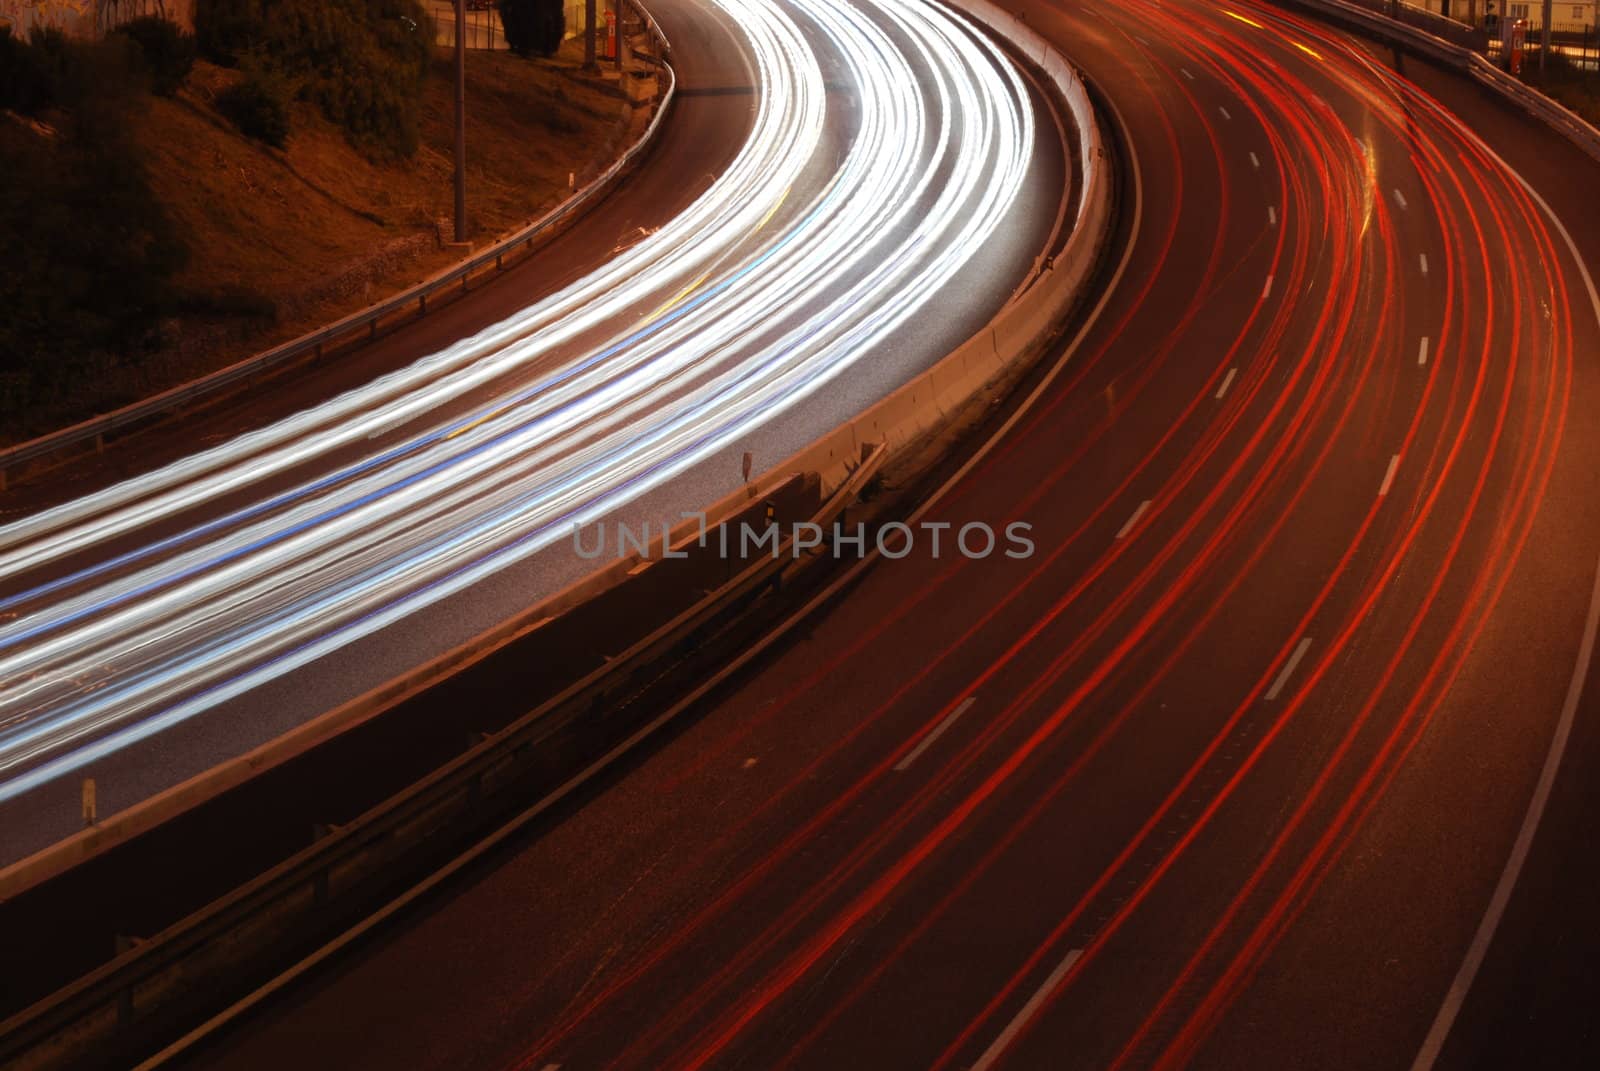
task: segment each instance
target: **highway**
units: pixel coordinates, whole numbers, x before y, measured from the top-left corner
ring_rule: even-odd
[[[1592,161],[1470,86],[1275,6],[1243,0],[1006,0],[1085,69],[1127,130],[1126,258],[1084,333],[1061,349],[1012,426],[944,487],[921,522],[1029,522],[1039,553],[1024,560],[914,554],[881,562],[692,718],[516,848],[212,1041],[190,1067],[591,1068],[1431,1068],[1425,1043],[1473,946],[1565,714],[1577,716],[1576,746],[1593,749],[1595,704],[1586,694],[1600,530],[1592,460],[1600,446],[1600,307],[1581,259],[1600,264]],[[1489,957],[1491,995],[1539,975],[1538,907],[1560,907],[1560,933],[1594,936],[1591,894],[1561,880],[1561,858],[1593,826],[1570,782],[1551,813],[1566,835],[1534,850],[1535,900],[1513,897],[1513,946]],[[1457,1041],[1436,1066],[1527,1066],[1505,1039],[1486,1063]],[[1494,997],[1467,1001],[1466,1037],[1494,1036]],[[1547,1036],[1536,1067],[1590,1066]]]
[[[588,233],[587,270],[572,276],[570,260],[498,286],[490,304],[453,316],[454,336],[427,320],[416,328],[431,350],[406,337],[364,364],[388,370],[333,397],[289,391],[305,408],[244,429],[237,411],[209,419],[242,433],[109,483],[10,519],[0,534],[0,862],[10,862],[81,827],[78,781],[93,776],[105,816],[244,751],[467,640],[593,568],[566,550],[575,523],[657,520],[709,504],[738,486],[744,452],[769,465],[923,369],[989,319],[1028,277],[1060,226],[1067,188],[1058,122],[1013,64],[964,24],[918,4],[729,0],[662,5],[659,17],[688,59],[666,143]],[[621,219],[633,225],[619,245],[592,242]],[[634,222],[652,195],[663,214]],[[983,285],[952,281],[960,269],[979,272]]]

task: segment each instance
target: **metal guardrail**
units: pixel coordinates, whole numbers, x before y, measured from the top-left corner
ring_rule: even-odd
[[[418,316],[427,312],[429,301],[450,291],[466,291],[475,275],[502,270],[513,254],[526,251],[581,209],[609,192],[617,180],[650,146],[676,94],[676,75],[663,59],[670,45],[652,18],[646,23],[661,52],[659,67],[667,82],[649,126],[632,146],[589,184],[528,226],[430,280],[326,326],[227,367],[113,411],[17,445],[0,449],[0,490],[6,489],[8,472],[79,447],[84,452],[101,452],[107,438],[255,380],[304,358],[321,358],[325,351],[362,333],[369,339],[376,337],[381,323],[415,307]]]
[[[1596,161],[1600,161],[1600,131],[1567,108],[1490,62],[1486,57],[1471,49],[1455,44],[1416,26],[1394,20],[1345,0],[1277,0],[1285,5],[1305,9],[1400,45],[1457,70],[1506,97],[1571,141]]]
[[[1396,5],[1390,0],[1347,0],[1353,5],[1365,8],[1376,15],[1389,16],[1391,11],[1398,13],[1398,21],[1433,34],[1452,44],[1483,52],[1488,48],[1489,36],[1486,30],[1405,0]]]
[[[671,62],[671,47],[670,42],[652,14],[638,2],[629,4],[639,16],[645,28],[646,33],[654,44],[654,59],[663,64]]]

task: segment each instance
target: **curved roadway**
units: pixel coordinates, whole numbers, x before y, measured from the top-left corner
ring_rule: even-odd
[[[1337,1068],[1410,1066],[1479,926],[1570,693],[1581,681],[1600,533],[1591,459],[1600,445],[1600,309],[1566,232],[1539,197],[1569,214],[1594,182],[1540,163],[1574,156],[1547,132],[1437,74],[1429,76],[1539,183],[1533,189],[1373,46],[1248,0],[1007,1],[1083,66],[1127,122],[1143,192],[1126,268],[1087,334],[1016,427],[938,501],[926,521],[1029,521],[1039,553],[1027,560],[908,557],[880,563],[818,620],[623,777],[428,911],[254,1018],[199,1062],[236,1069],[332,1060],[343,1066],[478,1067]]]
[[[660,18],[686,60],[680,94],[685,106],[645,187],[674,203],[672,184],[698,188],[707,168],[722,168],[695,198],[561,289],[498,293],[511,315],[343,395],[166,465],[10,522],[0,533],[0,861],[10,861],[78,828],[78,780],[93,776],[104,816],[257,744],[450,649],[594,567],[565,550],[574,523],[643,521],[706,505],[738,486],[743,451],[767,465],[841,422],[942,355],[986,321],[1027,277],[1051,237],[1064,191],[1058,123],[1018,71],[966,23],[917,4],[719,0],[718,5],[664,4]],[[724,123],[740,132],[738,152],[696,159],[683,140]],[[629,212],[643,194],[633,185],[603,216]],[[959,269],[975,271],[983,285],[950,282]]]

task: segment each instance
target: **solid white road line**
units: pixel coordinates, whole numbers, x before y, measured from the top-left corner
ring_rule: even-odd
[[[964,700],[945,718],[924,736],[915,748],[892,768],[897,772],[903,772],[956,721],[975,701],[975,696],[969,696]]]
[[[1270,294],[1273,281],[1273,275],[1267,275],[1261,297],[1264,301]]]
[[[1429,343],[1429,338],[1425,336],[1421,338],[1419,348],[1418,365],[1425,365],[1428,357]]]
[[[1261,167],[1259,158],[1255,152],[1251,151],[1249,154],[1253,167],[1259,169]]]
[[[1082,954],[1082,949],[1072,949],[984,1053],[971,1067],[970,1071],[985,1071],[994,1066],[1004,1051],[1063,979]]]
[[[1432,1071],[1486,955],[1511,898],[1546,807],[1570,737],[1600,630],[1600,563],[1597,563],[1586,615],[1572,675],[1541,771],[1516,839],[1473,939],[1411,1067],[1411,1071]],[[1546,200],[1521,173],[1513,169],[1479,136],[1441,108],[1439,114],[1451,117],[1464,139],[1473,142],[1516,179],[1555,226],[1583,281],[1596,319],[1600,322],[1600,297],[1587,265],[1569,231]]]
[[[1277,222],[1277,211],[1275,206],[1269,206],[1268,211],[1269,225],[1276,226]]]
[[[1391,458],[1379,491],[1379,496],[1382,497],[1386,496],[1390,489],[1395,476],[1400,458],[1399,454],[1395,454]]]
[[[1218,400],[1222,399],[1230,387],[1236,375],[1237,367],[1229,369],[1214,396]]]
[[[1151,505],[1151,500],[1144,500],[1137,508],[1114,537],[1118,540],[1124,539],[1136,525]]]
[[[1284,688],[1312,642],[1310,637],[1305,637],[1298,644],[1269,689],[1265,696],[1266,701],[1275,700]]]
[[[1218,110],[1224,120],[1231,120],[1231,115],[1227,108],[1219,105]]]
[[[1421,274],[1425,276],[1429,273],[1428,259],[1425,253],[1419,254]]]
[[[1393,188],[1393,196],[1399,208],[1405,210],[1408,206],[1407,201],[1403,194],[1398,188]]]

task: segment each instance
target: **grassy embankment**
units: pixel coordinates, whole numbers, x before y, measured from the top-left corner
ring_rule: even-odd
[[[429,69],[421,115],[421,146],[412,158],[395,160],[362,152],[308,103],[293,104],[292,132],[282,152],[242,136],[214,107],[218,94],[241,75],[200,61],[176,98],[147,97],[131,121],[152,190],[190,254],[173,282],[184,293],[204,295],[164,327],[162,348],[135,361],[108,360],[69,391],[33,391],[20,412],[11,407],[1,440],[15,441],[116,407],[228,363],[347,314],[430,276],[460,256],[435,240],[452,236],[453,59],[441,48]],[[468,186],[472,238],[479,246],[534,219],[566,195],[569,171],[582,174],[619,146],[625,104],[615,83],[580,73],[581,41],[570,41],[553,59],[530,62],[503,52],[472,52],[468,58],[469,141]],[[7,137],[51,137],[48,125],[0,114],[0,133]]]

